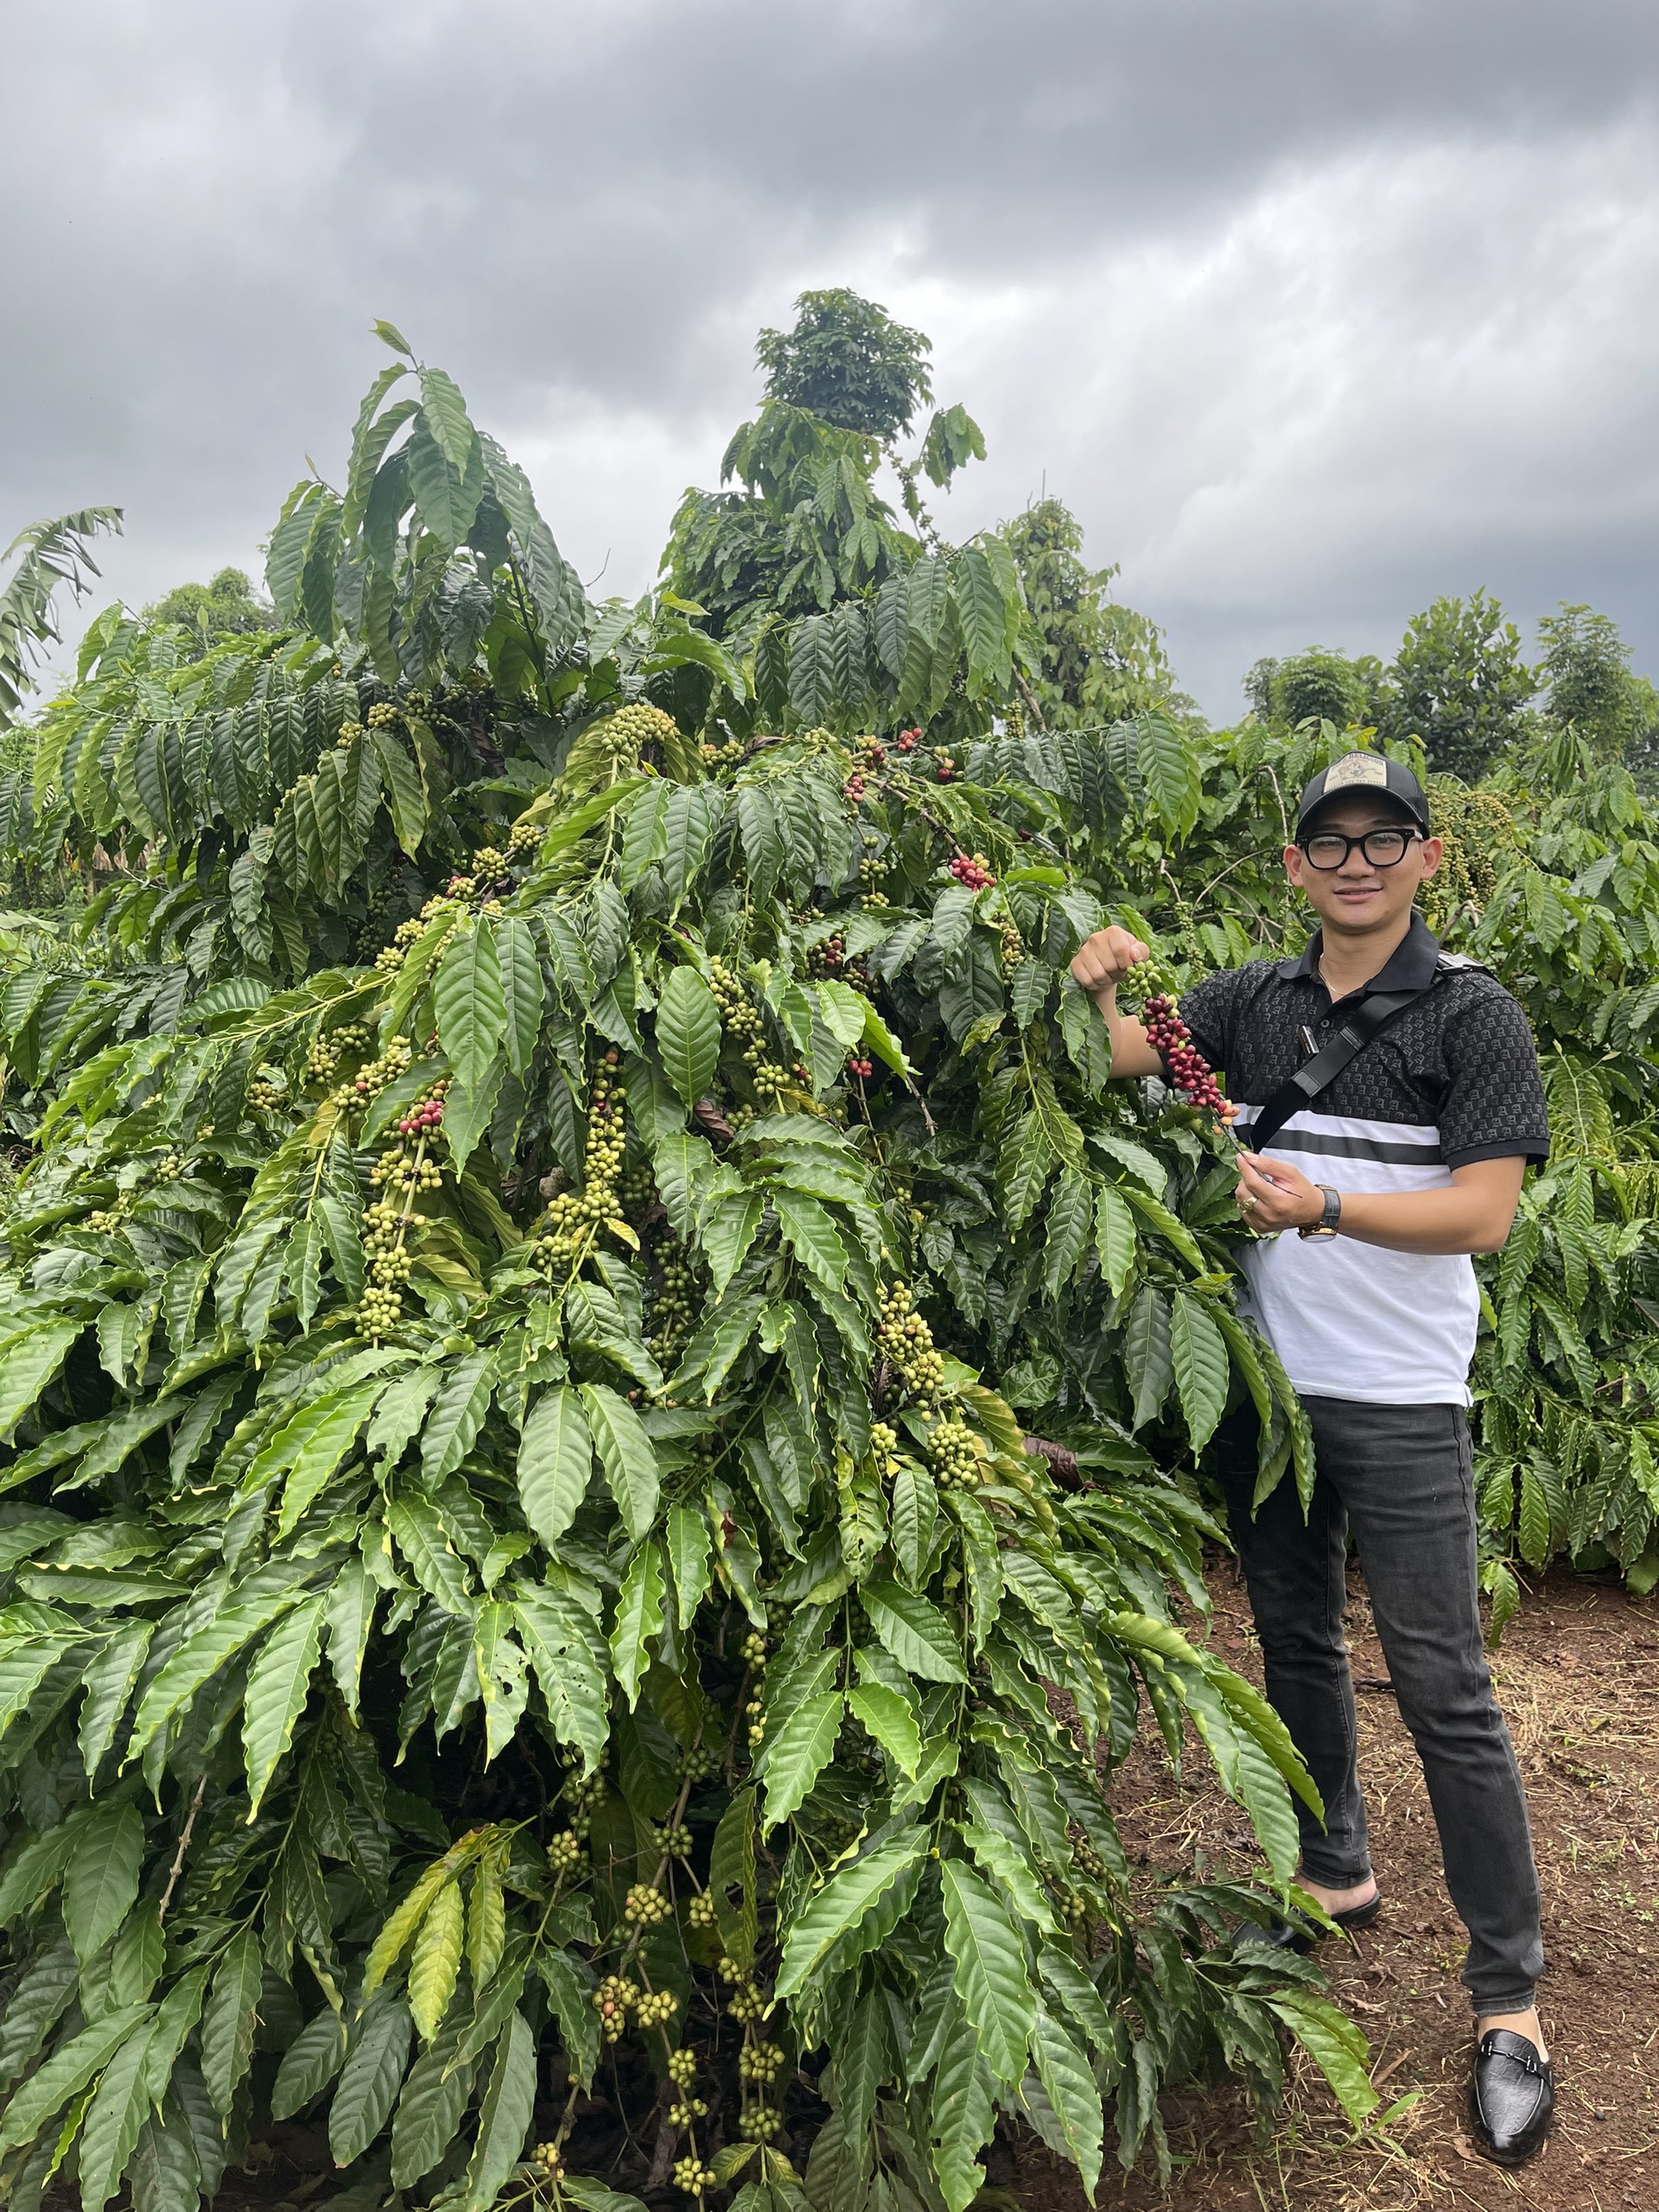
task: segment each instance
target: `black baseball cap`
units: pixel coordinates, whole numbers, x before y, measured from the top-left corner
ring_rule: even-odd
[[[1408,767],[1376,751],[1354,751],[1342,757],[1311,779],[1302,792],[1297,819],[1297,838],[1301,839],[1313,814],[1328,800],[1349,795],[1376,794],[1390,798],[1406,810],[1426,836],[1431,832],[1427,798],[1415,775]]]

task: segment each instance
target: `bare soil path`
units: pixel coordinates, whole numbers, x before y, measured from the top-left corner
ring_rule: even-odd
[[[1558,2126],[1544,2153],[1517,2174],[1503,2173],[1478,2156],[1462,2124],[1470,2044],[1467,1999],[1458,1979],[1465,1941],[1444,1889],[1434,1827],[1415,1754],[1397,1713],[1357,1570],[1352,1572],[1350,1630],[1359,1699],[1363,1770],[1385,1914],[1373,1931],[1320,1953],[1335,1993],[1366,2029],[1384,2102],[1417,2090],[1421,2100],[1392,2131],[1395,2147],[1353,2140],[1313,2069],[1300,2063],[1282,2124],[1267,2145],[1257,2143],[1243,2096],[1231,2088],[1170,2096],[1166,2114],[1176,2168],[1166,2195],[1149,2171],[1104,2174],[1096,2202],[1116,2212],[1659,2212],[1659,1611],[1654,1601],[1630,1602],[1616,1580],[1554,1572],[1527,1598],[1493,1664],[1527,1783],[1543,1887],[1549,1965],[1540,2000],[1558,2077]],[[1192,1760],[1184,1787],[1147,1749],[1136,1749],[1113,1791],[1128,1847],[1155,1870],[1241,1873],[1254,1857],[1236,1812]],[[999,2158],[993,2177],[1030,2212],[1082,2212],[1075,2177],[1024,2146]],[[1230,1560],[1212,1570],[1213,1646],[1259,1683],[1260,1666],[1246,1599]]]

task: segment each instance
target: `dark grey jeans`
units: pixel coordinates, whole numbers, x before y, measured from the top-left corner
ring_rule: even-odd
[[[1355,1705],[1344,1632],[1345,1535],[1351,1524],[1397,1705],[1420,1754],[1440,1835],[1447,1888],[1471,1939],[1463,1979],[1479,2014],[1525,2010],[1543,1964],[1539,1890],[1521,1777],[1484,1658],[1478,1608],[1476,1528],[1469,1430],[1463,1408],[1451,1405],[1382,1405],[1313,1396],[1304,1401],[1315,1438],[1317,1480],[1306,1523],[1290,1472],[1252,1517],[1258,1430],[1252,1409],[1229,1417],[1218,1433],[1217,1463],[1264,1655],[1266,1692],[1302,1754],[1326,1807],[1324,1824],[1299,1802],[1304,1871],[1329,1887],[1354,1886],[1371,1873],[1364,1806],[1357,1769]]]

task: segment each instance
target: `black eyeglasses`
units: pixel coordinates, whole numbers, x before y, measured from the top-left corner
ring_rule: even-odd
[[[1332,831],[1317,832],[1300,842],[1310,866],[1321,872],[1331,872],[1342,868],[1352,849],[1358,848],[1370,865],[1389,868],[1402,861],[1409,842],[1421,840],[1421,831],[1379,827],[1354,838]]]

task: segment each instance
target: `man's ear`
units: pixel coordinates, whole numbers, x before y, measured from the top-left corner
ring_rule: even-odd
[[[1305,856],[1299,846],[1293,843],[1283,848],[1283,861],[1287,878],[1292,887],[1302,888]]]
[[[1427,880],[1436,874],[1440,865],[1444,851],[1444,841],[1438,836],[1428,836],[1423,840],[1421,849],[1421,868],[1420,880]]]

